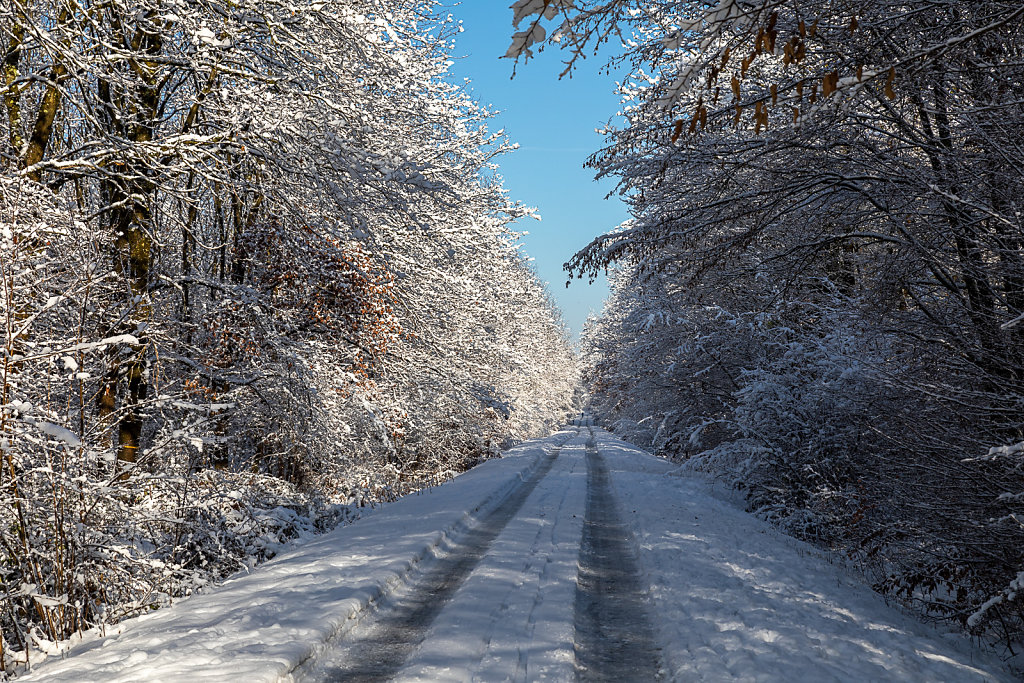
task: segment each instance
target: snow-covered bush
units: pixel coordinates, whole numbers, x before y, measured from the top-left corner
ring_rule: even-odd
[[[987,584],[988,598],[967,618],[967,624],[973,629],[997,631],[1009,643],[1024,641],[1024,553],[1020,549],[1024,535],[1024,488],[1021,484],[1024,479],[1024,441],[991,448],[986,455],[970,461],[981,465],[996,464],[1004,475],[1003,484],[1007,489],[998,494],[996,515],[986,521],[993,534],[1003,543],[1015,546],[1016,553],[1003,557],[1011,576],[1016,569],[1016,575],[1004,586]]]
[[[871,375],[871,350],[862,347],[863,337],[844,315],[805,304],[790,306],[759,322],[759,340],[763,349],[762,357],[741,373],[731,422],[742,443],[737,448],[751,452],[737,467],[737,478],[747,490],[751,510],[799,536],[834,541],[859,507],[858,482],[866,472],[861,456],[878,448],[871,428],[872,403],[883,400]],[[696,459],[714,458],[713,452]]]

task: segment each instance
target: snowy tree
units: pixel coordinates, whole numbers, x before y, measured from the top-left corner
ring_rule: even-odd
[[[625,262],[638,280],[658,281],[652,291],[677,291],[688,305],[722,307],[721,326],[754,325],[751,338],[722,331],[741,344],[732,399],[724,402],[734,437],[708,451],[722,467],[756,463],[742,475],[754,507],[781,520],[796,514],[815,520],[806,529],[875,563],[879,587],[917,601],[926,609],[964,621],[982,600],[1017,574],[1020,545],[983,521],[1012,512],[1010,461],[975,459],[991,445],[1019,442],[1022,365],[1019,330],[1008,324],[1020,315],[1020,151],[1013,131],[1021,120],[1019,57],[1024,14],[1018,3],[763,2],[674,3],[662,2],[524,3],[514,4],[517,32],[509,55],[525,57],[544,40],[566,48],[569,65],[600,41],[616,40],[632,73],[622,86],[625,126],[608,130],[609,145],[590,159],[598,174],[617,178],[634,220],[588,245],[568,265],[580,275]],[[658,361],[679,368],[678,350],[694,353],[687,332],[659,343]],[[665,393],[661,415],[681,407],[720,421],[721,415]],[[1019,637],[1020,611],[988,624],[1007,639]],[[599,324],[598,331],[613,334],[598,358],[614,364],[616,335]],[[661,305],[647,299],[630,303],[620,319]],[[680,428],[680,444],[700,418],[691,414]],[[733,297],[729,286],[748,288],[746,297]]]
[[[345,3],[218,2],[17,0],[0,4],[3,110],[0,125],[0,316],[4,326],[0,436],[3,453],[0,575],[8,595],[0,608],[0,668],[13,670],[36,646],[149,609],[276,553],[288,540],[325,529],[370,504],[443,480],[516,440],[548,429],[571,409],[575,361],[552,302],[518,252],[509,224],[526,210],[505,196],[493,162],[512,145],[486,130],[487,113],[447,73],[454,23],[432,0],[361,0]]]

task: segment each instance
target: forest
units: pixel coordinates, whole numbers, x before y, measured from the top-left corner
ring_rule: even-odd
[[[1024,633],[1024,198],[1024,4],[1013,1],[768,0],[520,0],[513,5],[518,26],[509,53],[526,60],[537,49],[562,49],[567,73],[604,43],[619,49],[613,62],[629,74],[620,85],[623,119],[607,126],[607,145],[589,160],[598,176],[614,178],[632,219],[585,246],[566,267],[577,277],[611,271],[612,297],[584,335],[583,371],[595,415],[621,435],[742,489],[750,510],[802,538],[833,548],[865,571],[878,591],[933,617],[1000,641],[1013,654]]]
[[[515,145],[487,127],[490,115],[450,73],[457,24],[439,0],[0,0],[0,676],[18,669],[36,651],[166,605],[360,515],[361,510],[445,481],[521,440],[548,434],[582,405],[617,435],[742,492],[750,511],[856,567],[889,599],[1015,652],[1024,637],[1024,5],[1014,0],[516,0],[508,13],[510,68],[526,69],[537,50],[559,51],[567,78],[582,60],[607,49],[620,72],[621,115],[607,112],[606,143],[587,163],[598,178],[612,178],[632,217],[579,248],[566,267],[571,279],[610,274],[612,294],[575,349],[553,299],[523,252],[513,223],[532,212],[505,191],[497,164]]]
[[[331,528],[369,506],[448,479],[517,440],[546,433],[565,420],[577,385],[575,357],[560,315],[518,245],[512,221],[531,212],[504,192],[495,162],[512,144],[486,128],[489,114],[447,76],[455,24],[433,1],[5,0],[0,6],[3,107],[0,136],[0,671],[11,669],[35,649],[155,608],[275,554],[286,542]]]

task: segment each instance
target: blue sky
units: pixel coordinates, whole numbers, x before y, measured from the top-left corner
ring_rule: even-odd
[[[516,227],[531,233],[524,238],[525,250],[533,259],[540,278],[547,282],[576,338],[589,311],[599,312],[608,287],[603,279],[588,287],[587,280],[574,280],[568,289],[562,264],[597,235],[611,230],[628,217],[625,206],[618,198],[603,199],[614,187],[611,181],[594,182],[594,170],[582,168],[586,158],[602,146],[604,138],[594,131],[619,111],[614,77],[601,72],[602,59],[590,57],[568,77],[559,80],[563,55],[550,49],[518,67],[512,80],[513,60],[502,59],[512,35],[510,0],[466,0],[449,11],[463,22],[464,31],[456,38],[454,77],[470,79],[474,98],[500,112],[490,123],[492,131],[503,127],[511,140],[520,144],[520,149],[500,160],[501,173],[512,198],[539,209],[542,221],[526,220]]]

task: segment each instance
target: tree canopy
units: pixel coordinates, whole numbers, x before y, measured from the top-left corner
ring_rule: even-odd
[[[602,43],[611,43],[629,74],[621,85],[623,124],[607,129],[607,145],[589,160],[599,176],[615,177],[633,218],[584,247],[566,266],[579,277],[614,269],[613,297],[586,335],[586,376],[598,414],[627,434],[697,468],[729,473],[758,513],[860,559],[879,589],[915,602],[931,615],[947,617],[999,637],[1012,649],[1022,634],[1024,614],[1015,584],[1024,565],[1021,519],[1021,473],[1024,282],[1020,204],[1024,163],[1018,132],[1024,119],[1023,8],[1019,2],[724,0],[718,2],[523,0],[512,5],[517,30],[508,54],[527,60],[536,49],[562,48],[567,70]]]
[[[508,198],[494,164],[511,143],[486,129],[489,113],[447,74],[455,25],[433,0],[358,0],[354,2],[9,0],[0,4],[3,111],[0,122],[0,574],[7,596],[0,606],[0,669],[14,670],[35,646],[135,614],[273,554],[286,540],[330,526],[371,504],[444,480],[520,438],[536,435],[561,421],[572,407],[576,363],[558,312],[519,247],[511,223],[529,210]]]

